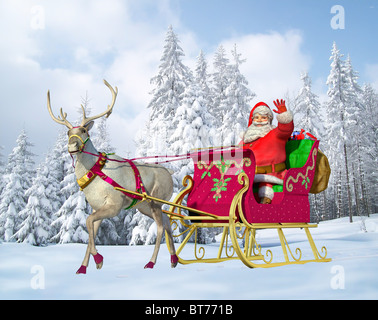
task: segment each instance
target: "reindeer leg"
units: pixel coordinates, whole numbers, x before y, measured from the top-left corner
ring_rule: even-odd
[[[176,267],[178,262],[178,258],[176,254],[174,243],[171,226],[170,225],[169,220],[167,216],[163,216],[164,226],[164,227],[166,231],[166,241],[168,242],[170,254],[171,254],[171,267],[174,268]]]
[[[85,274],[86,272],[86,268],[88,267],[90,256],[89,244],[88,243],[84,259],[81,266],[76,273],[79,274]],[[94,237],[96,237],[99,227],[102,221],[103,220],[98,220],[94,222]]]
[[[156,263],[157,258],[160,247],[161,242],[164,230],[162,212],[160,205],[153,203],[151,203],[152,218],[153,218],[157,225],[157,236],[155,245],[154,250],[152,256],[150,260],[145,266],[144,268],[153,268]]]
[[[87,250],[83,261],[83,265],[79,269],[76,274],[86,273],[86,267],[88,266],[90,254],[93,254],[97,269],[101,269],[103,264],[103,257],[97,251],[95,245],[95,237],[97,233],[100,224],[102,220],[106,218],[110,218],[115,216],[119,213],[121,206],[117,206],[112,204],[107,204],[97,211],[93,211],[93,213],[87,218],[86,223],[89,237],[88,242]]]

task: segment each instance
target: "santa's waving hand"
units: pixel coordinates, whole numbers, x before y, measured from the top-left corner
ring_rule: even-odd
[[[283,179],[287,170],[285,165],[286,157],[285,145],[292,133],[294,128],[293,119],[293,114],[286,108],[285,101],[277,99],[273,102],[277,110],[273,110],[277,115],[278,127],[272,126],[273,114],[267,103],[261,102],[257,103],[251,111],[249,119],[248,128],[242,135],[241,147],[251,149],[254,153],[256,161],[256,173],[254,183],[259,183],[259,197],[261,203],[271,203],[274,193],[272,188],[273,184],[283,184]]]
[[[281,99],[282,100],[277,99],[276,101],[273,101],[274,104],[278,110],[272,110],[276,113],[280,114],[286,112],[287,110],[285,103],[285,100]]]

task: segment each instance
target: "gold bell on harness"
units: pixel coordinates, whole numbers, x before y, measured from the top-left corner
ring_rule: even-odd
[[[101,157],[99,163],[102,167],[105,163],[107,159],[107,157],[106,153],[102,152],[104,153],[101,153]]]

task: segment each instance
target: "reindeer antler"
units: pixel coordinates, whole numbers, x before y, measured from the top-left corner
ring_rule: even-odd
[[[118,92],[118,88],[116,87],[115,86],[115,91],[112,87],[105,79],[104,81],[105,85],[109,88],[112,94],[112,101],[110,105],[108,105],[108,107],[106,111],[98,115],[87,118],[85,112],[84,108],[81,104],[81,106],[83,113],[83,119],[81,123],[81,126],[85,126],[88,123],[93,120],[101,117],[105,115],[107,116],[105,117],[109,117],[112,112]]]
[[[49,113],[53,120],[60,124],[64,125],[70,129],[74,128],[73,127],[71,123],[66,119],[67,115],[67,113],[64,113],[63,115],[63,111],[61,107],[60,110],[61,117],[56,118],[53,113],[51,108],[50,99],[50,92],[48,89],[47,96],[47,105]]]

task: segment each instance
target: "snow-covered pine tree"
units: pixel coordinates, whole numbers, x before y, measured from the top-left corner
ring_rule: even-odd
[[[378,151],[378,118],[375,113],[378,109],[378,95],[370,84],[365,84],[362,89],[362,108],[358,122],[360,124],[361,154],[362,154],[360,166],[361,186],[362,200],[368,216],[373,213],[378,212],[378,203],[377,199],[378,195],[377,180],[378,182],[378,172],[374,169],[377,167]]]
[[[46,157],[44,161],[49,168],[50,187],[54,189],[56,193],[56,199],[53,203],[54,196],[55,195],[51,194],[52,210],[50,213],[50,217],[52,220],[50,227],[50,237],[49,242],[51,241],[51,237],[55,236],[59,231],[56,224],[52,224],[56,218],[56,213],[61,207],[65,200],[64,196],[61,191],[61,185],[67,173],[67,161],[70,161],[70,167],[73,161],[69,156],[67,150],[67,133],[66,129],[61,129],[58,134],[57,138],[53,147]]]
[[[166,35],[164,50],[162,58],[160,60],[159,71],[157,75],[151,79],[151,83],[157,86],[152,90],[153,97],[148,107],[151,108],[151,117],[154,118],[161,114],[166,118],[174,114],[178,104],[182,101],[182,96],[181,96],[192,77],[191,71],[183,63],[181,58],[185,55],[183,50],[179,44],[180,42],[177,35],[174,32],[172,26],[170,26]]]
[[[79,187],[76,181],[76,177],[73,168],[71,167],[70,159],[67,159],[66,166],[67,174],[61,184],[61,193],[65,199],[66,199],[61,207],[55,214],[57,218],[53,221],[52,226],[60,231],[50,239],[58,243],[87,243],[88,239],[88,234],[86,230],[86,220],[88,216],[87,209],[87,205],[84,194],[79,191]]]
[[[216,134],[216,132],[212,126],[215,120],[209,112],[205,103],[204,94],[201,88],[197,83],[194,82],[189,84],[184,92],[182,104],[178,107],[174,116],[172,119],[172,124],[175,129],[169,139],[169,151],[173,154],[185,154],[189,152],[194,148],[201,148],[208,147],[213,145],[213,138]],[[174,171],[175,187],[180,189],[182,180],[185,175],[192,174],[194,169],[192,161],[188,160],[181,160],[183,161],[172,162],[171,167]]]
[[[209,109],[210,112],[214,117],[217,120],[215,128],[219,128],[222,126],[224,118],[225,110],[227,107],[227,102],[226,89],[228,88],[230,81],[230,75],[229,60],[226,55],[226,51],[222,45],[220,45],[215,53],[214,59],[213,63],[214,71],[212,75],[212,84],[213,84],[211,92],[212,104]],[[218,142],[221,143],[221,141]]]
[[[362,137],[361,133],[364,129],[362,123],[366,121],[365,116],[363,113],[362,96],[362,89],[358,83],[358,73],[353,68],[350,56],[348,56],[345,62],[345,72],[348,83],[348,89],[347,93],[348,101],[345,112],[344,120],[345,119],[347,131],[347,139],[348,155],[350,159],[350,181],[353,182],[354,204],[354,211],[357,216],[361,214],[361,194],[360,186],[361,184],[362,166],[363,160],[365,157],[363,154],[364,137]]]
[[[324,117],[321,105],[316,94],[312,92],[311,78],[309,76],[307,72],[301,75],[301,80],[303,81],[303,85],[295,99],[296,108],[295,109],[294,120],[295,126],[297,130],[303,129],[316,137],[323,142],[323,146],[320,147],[323,151],[327,141],[323,141],[322,137],[326,134],[323,125]],[[309,198],[311,206],[311,215],[317,222],[327,215],[325,211],[326,203],[326,199],[324,191],[323,194],[318,195],[316,194],[310,194]]]
[[[333,178],[337,178],[334,182],[338,189],[337,196],[338,209],[339,215],[343,211],[347,211],[351,222],[352,222],[352,197],[348,162],[350,154],[348,150],[351,136],[347,126],[355,124],[354,114],[351,109],[354,108],[353,97],[350,87],[350,83],[346,73],[345,62],[341,59],[343,56],[337,48],[336,43],[333,43],[332,53],[330,58],[331,62],[331,70],[327,80],[327,84],[329,88],[327,92],[329,99],[327,103],[328,129],[328,139],[330,146],[331,165],[334,173]],[[347,198],[344,202],[343,195],[346,191]]]
[[[205,55],[205,53],[201,50],[197,59],[195,70],[195,74],[194,78],[195,82],[199,85],[202,91],[200,92],[203,94],[204,104],[208,107],[206,108],[210,109],[210,107],[213,103],[211,93],[211,81],[210,76],[208,72],[208,64]],[[212,127],[214,126],[213,124]]]
[[[164,50],[159,67],[159,71],[157,75],[151,79],[151,83],[156,87],[151,91],[152,98],[148,106],[151,109],[148,122],[143,132],[138,135],[136,155],[141,156],[161,154],[167,150],[168,145],[167,143],[173,129],[170,122],[182,100],[182,95],[187,85],[191,82],[193,77],[191,71],[183,64],[182,59],[184,53],[182,49],[179,45],[180,41],[174,32],[172,26],[170,26],[166,36]]]
[[[141,245],[145,244],[146,245],[154,243],[156,239],[156,231],[155,234],[155,238],[153,239],[154,228],[151,228],[152,224],[155,224],[153,220],[145,215],[138,211],[133,216],[130,222],[130,226],[132,230],[131,238],[129,244],[132,245]],[[146,242],[148,238],[149,242]]]
[[[0,179],[0,196],[2,193],[2,191],[5,185],[5,163],[3,161],[3,156],[2,149],[3,151],[3,146],[0,146]]]
[[[115,152],[115,148],[111,145],[110,139],[108,131],[107,120],[105,117],[100,118],[102,119],[98,119],[94,126],[94,127],[91,132],[91,138],[97,150],[101,152],[109,153],[113,153]]]
[[[345,135],[344,129],[342,125],[341,114],[343,106],[342,102],[346,98],[342,98],[345,87],[345,80],[344,80],[342,55],[337,48],[335,43],[333,43],[330,60],[331,60],[331,70],[326,83],[329,87],[327,92],[328,100],[326,103],[326,109],[327,115],[325,123],[325,127],[327,135],[328,149],[328,157],[330,161],[332,174],[330,178],[331,187],[335,190],[332,190],[335,196],[334,199],[336,203],[337,217],[343,216],[344,205],[343,207],[344,199],[342,190],[345,183],[345,179],[341,179],[343,171],[343,160],[341,155],[343,154],[343,138]]]
[[[20,217],[24,220],[13,238],[19,242],[26,242],[35,245],[45,245],[49,242],[50,238],[54,233],[54,229],[51,225],[54,217],[53,214],[58,211],[62,203],[60,192],[60,184],[64,177],[64,164],[61,157],[63,153],[67,153],[66,144],[67,136],[65,130],[61,130],[54,146],[48,153],[45,159],[38,167],[36,175],[33,179],[32,186],[27,190],[25,194],[28,198],[26,207],[20,213]]]
[[[318,96],[312,91],[312,84],[311,79],[307,72],[301,75],[301,80],[303,81],[303,85],[298,94],[296,98],[296,110],[294,117],[294,121],[296,129],[303,129],[312,134],[320,140],[321,140],[324,133],[324,129],[323,124],[324,118]]]
[[[34,163],[33,159],[34,155],[29,148],[33,146],[29,141],[25,130],[23,130],[16,140],[17,146],[12,151],[8,158],[8,163],[6,167],[5,184],[1,195],[0,208],[0,237],[6,241],[10,241],[22,221],[19,213],[25,208],[27,200],[25,193],[30,187],[32,183],[32,179],[35,174]]]
[[[37,173],[30,188],[26,191],[25,195],[29,198],[26,207],[20,212],[20,216],[23,220],[13,238],[19,242],[29,243],[38,246],[47,244],[50,236],[51,221],[51,213],[57,209],[58,197],[58,191],[56,188],[56,183],[53,182],[49,173],[49,167],[47,163],[42,163],[37,169]]]
[[[164,49],[158,74],[150,80],[155,87],[151,92],[152,98],[148,106],[151,109],[148,121],[145,125],[144,130],[138,133],[136,139],[137,146],[136,153],[137,157],[168,154],[170,151],[169,144],[169,140],[175,129],[172,123],[173,118],[182,101],[185,88],[193,81],[193,75],[189,68],[184,65],[182,61],[184,54],[183,50],[180,46],[178,37],[174,32],[172,26],[170,26],[166,36]],[[153,233],[153,228],[146,231],[146,227],[150,228],[150,222],[146,223],[143,216],[138,214],[133,217],[132,222],[136,227],[134,227],[131,243],[139,243],[148,239],[154,241],[153,236],[143,234],[149,230]]]
[[[246,61],[245,59],[241,59],[241,55],[237,50],[236,44],[231,52],[233,58],[231,63],[228,67],[229,72],[227,77],[229,82],[225,90],[225,104],[222,102],[223,120],[220,130],[222,137],[222,144],[226,146],[229,145],[236,145],[240,140],[240,132],[245,131],[248,123],[248,119],[250,111],[249,103],[255,95],[247,86],[248,82],[240,70],[240,65]]]

